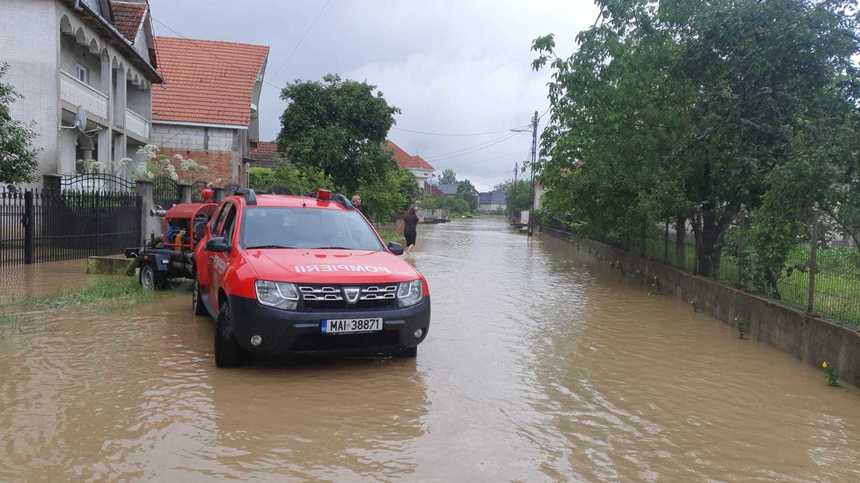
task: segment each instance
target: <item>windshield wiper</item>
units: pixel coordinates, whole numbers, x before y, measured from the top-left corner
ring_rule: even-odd
[[[351,250],[351,248],[344,247],[340,246],[324,246],[320,247],[316,247],[313,249],[334,249]]]
[[[296,247],[291,246],[271,244],[267,245],[258,245],[246,247],[246,249],[293,249]]]

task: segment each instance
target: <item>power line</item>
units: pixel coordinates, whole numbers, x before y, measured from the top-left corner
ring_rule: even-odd
[[[418,134],[434,136],[464,137],[480,136],[500,134],[509,132],[509,129],[494,131],[467,133],[450,133],[438,132],[415,130],[393,126],[391,129],[401,131]],[[516,126],[520,128],[524,126]]]
[[[277,70],[280,70],[291,58],[299,48],[306,39],[327,8],[331,2],[331,0],[328,0],[323,6],[308,27],[303,35],[296,44],[292,50],[284,59],[281,63],[281,67]]]
[[[436,162],[466,155],[481,151],[505,142],[517,136],[519,133],[510,133],[509,135],[498,138],[481,144],[442,154],[427,157],[426,160]]]

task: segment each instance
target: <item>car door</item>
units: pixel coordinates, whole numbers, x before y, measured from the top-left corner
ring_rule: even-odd
[[[226,271],[229,263],[230,254],[232,251],[232,246],[230,251],[224,252],[217,252],[207,251],[208,263],[207,262],[209,283],[208,290],[208,298],[216,314],[220,309],[218,302],[218,295],[221,285],[221,278]],[[235,220],[235,203],[227,201],[223,204],[220,210],[217,218],[214,222],[210,238],[221,237],[225,237],[225,231],[228,227],[228,220]],[[231,239],[227,238],[229,245]]]
[[[216,229],[216,233],[211,236],[224,237],[231,249],[225,252],[210,252],[209,266],[210,268],[209,300],[214,301],[217,310],[221,310],[218,303],[218,293],[221,289],[225,274],[230,266],[230,261],[235,250],[233,243],[233,230],[236,225],[236,221],[237,207],[235,203],[229,202],[224,205],[221,211]]]

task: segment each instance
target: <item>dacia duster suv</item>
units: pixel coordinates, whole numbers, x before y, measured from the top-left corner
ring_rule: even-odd
[[[214,354],[217,367],[236,367],[249,355],[274,356],[326,353],[381,354],[415,358],[418,344],[427,336],[430,319],[430,297],[427,281],[413,266],[396,256],[403,253],[402,246],[393,242],[386,245],[369,222],[345,197],[321,190],[310,196],[257,195],[251,190],[238,190],[236,195],[227,197],[220,203],[195,251],[196,273],[193,292],[193,309],[196,315],[209,315],[215,319]]]

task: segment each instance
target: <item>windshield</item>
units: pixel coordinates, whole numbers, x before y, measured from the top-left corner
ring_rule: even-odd
[[[378,238],[358,212],[310,208],[256,207],[248,207],[245,212],[242,228],[242,246],[246,248],[337,248],[357,250],[382,251],[382,246]]]

